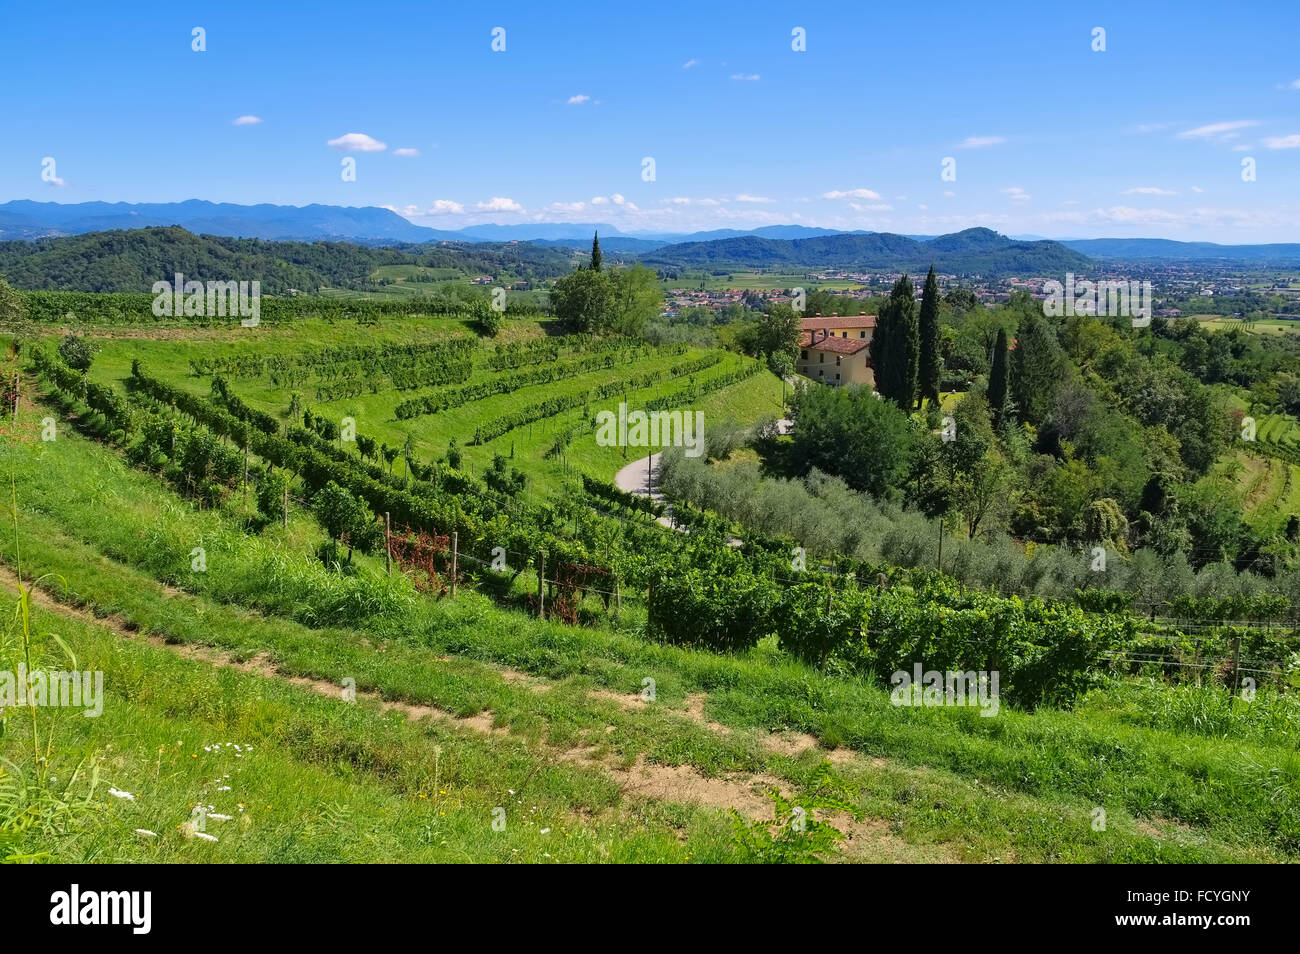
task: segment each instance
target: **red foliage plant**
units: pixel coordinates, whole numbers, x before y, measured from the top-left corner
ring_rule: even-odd
[[[443,556],[450,552],[450,536],[433,534],[423,531],[414,531],[409,528],[402,528],[391,533],[389,545],[391,554],[402,572],[409,576],[419,592],[447,593],[447,583],[440,572],[439,565],[451,562]]]

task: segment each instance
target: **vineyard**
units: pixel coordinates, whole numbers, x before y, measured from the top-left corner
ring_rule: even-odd
[[[767,803],[734,776],[762,777],[797,797],[829,772],[857,795],[842,828],[866,833],[865,817],[899,818],[896,834],[844,848],[864,859],[891,852],[979,860],[1012,846],[1020,858],[1048,860],[1292,860],[1300,850],[1300,786],[1276,785],[1228,809],[1214,798],[1255,784],[1258,765],[1297,773],[1294,659],[1300,647],[1288,600],[1184,600],[1140,608],[1131,594],[1090,589],[1056,602],[966,587],[936,570],[857,561],[829,551],[792,564],[799,540],[759,533],[679,502],[666,529],[663,506],[613,486],[614,473],[646,452],[596,444],[594,421],[603,409],[700,410],[716,434],[782,416],[781,385],[759,362],[728,352],[526,329],[500,342],[482,340],[455,321],[386,320],[383,310],[321,320],[306,302],[282,322],[240,338],[103,337],[88,373],[67,366],[51,337],[22,349],[19,413],[4,455],[15,476],[19,537],[0,546],[6,565],[70,580],[58,606],[94,610],[89,620],[49,610],[70,639],[116,674],[166,664],[167,649],[140,643],[116,659],[93,617],[108,617],[193,650],[176,690],[225,698],[214,719],[257,736],[275,782],[341,764],[393,826],[438,805],[470,857],[497,857],[469,817],[546,764],[536,798],[550,825],[521,825],[509,849],[537,854],[552,828],[577,836],[554,851],[585,859],[605,836],[654,860],[681,859],[681,836],[700,857],[735,859],[739,843],[712,803],[761,817]],[[891,675],[920,662],[935,670],[1000,673],[1003,715],[890,706]],[[425,727],[383,725],[379,707],[319,733],[329,688],[346,677],[375,702],[437,714]],[[645,815],[632,779],[658,777],[668,803],[682,771],[714,787],[683,816]],[[425,733],[459,757],[431,781],[415,769]],[[285,725],[272,731],[248,701],[257,681],[290,679],[269,702]],[[218,690],[199,659],[268,660]],[[1098,797],[1113,807],[1120,832],[1113,842],[1091,838],[1086,814]],[[175,700],[135,689],[125,698],[145,720],[174,718]],[[951,826],[970,811],[990,812],[991,830],[955,843]],[[134,857],[141,846],[93,825],[89,843]],[[242,860],[263,857],[269,845],[240,837],[219,850]],[[1223,736],[1257,753],[1254,762],[1212,758]],[[1159,816],[1196,832],[1148,831],[1141,819]],[[915,791],[947,792],[942,809],[913,805]],[[1260,694],[1252,707],[1233,706],[1245,678]],[[1113,746],[1116,770],[1097,774],[1093,759]],[[605,829],[576,819],[602,806],[610,811]],[[195,846],[178,840],[166,857],[190,860]],[[1011,796],[997,808],[984,801],[988,784]],[[871,760],[893,766],[882,789]],[[139,306],[117,295],[99,310]],[[145,751],[118,757],[125,772]],[[288,796],[264,791],[267,809]],[[373,857],[410,855],[390,846]],[[53,419],[58,439],[39,437]],[[569,762],[550,751],[587,753]]]

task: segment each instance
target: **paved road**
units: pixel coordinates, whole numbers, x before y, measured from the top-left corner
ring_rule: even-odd
[[[624,466],[615,476],[615,483],[618,488],[626,492],[641,496],[648,496],[657,503],[662,504],[667,508],[665,514],[657,519],[658,523],[671,529],[685,529],[676,526],[672,518],[672,507],[659,489],[659,471],[661,454],[656,453]],[[778,421],[779,433],[788,434],[793,422],[788,419]],[[732,546],[739,546],[742,542],[733,537],[728,540]]]
[[[675,527],[671,517],[671,506],[658,488],[658,473],[661,454],[655,453],[646,458],[635,461],[622,468],[615,476],[615,484],[623,491],[644,497],[648,496],[657,503],[663,504],[668,508],[665,514],[657,519],[660,524],[671,529]]]

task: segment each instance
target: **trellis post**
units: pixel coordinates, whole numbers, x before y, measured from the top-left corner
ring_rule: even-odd
[[[451,597],[454,599],[456,595],[457,583],[458,543],[458,532],[453,530],[452,537],[452,552],[451,575]]]
[[[539,618],[545,619],[544,596],[544,578],[545,556],[544,551],[539,551],[538,558],[538,604]]]

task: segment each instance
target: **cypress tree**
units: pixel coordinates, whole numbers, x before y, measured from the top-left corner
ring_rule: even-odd
[[[1006,404],[1008,388],[1008,342],[1005,328],[1001,328],[998,332],[992,360],[988,389],[988,398],[994,422],[1000,419]]]
[[[915,403],[918,383],[919,334],[917,311],[913,286],[908,276],[904,275],[895,285],[888,300],[881,307],[871,343],[871,357],[876,377],[876,389],[906,412],[910,411]]]
[[[590,266],[593,271],[601,272],[602,255],[598,238],[598,233],[594,234],[591,256],[591,262]]]
[[[1021,316],[1015,351],[1010,354],[1010,390],[1022,421],[1039,426],[1051,413],[1061,381],[1064,358],[1053,331],[1042,315],[1031,311]]]
[[[939,345],[939,298],[936,275],[931,265],[925,282],[920,310],[919,398],[938,402],[941,380]]]

